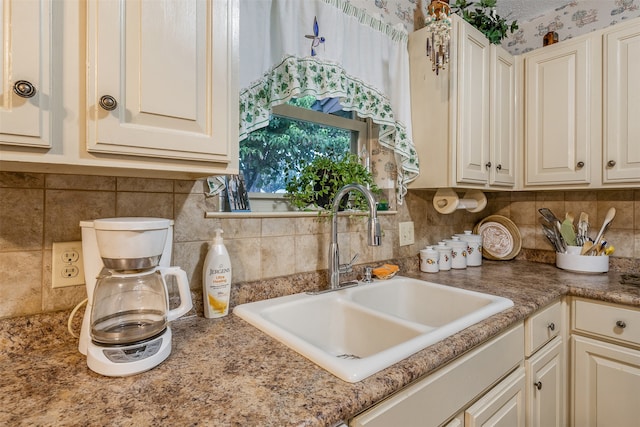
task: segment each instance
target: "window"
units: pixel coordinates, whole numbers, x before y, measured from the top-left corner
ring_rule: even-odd
[[[355,118],[355,113],[343,110],[336,98],[317,101],[312,95],[297,99],[292,99],[289,103],[275,106],[268,126],[251,132],[240,144],[240,166],[249,192],[266,194],[284,193],[286,174],[294,165],[307,163],[317,156],[334,156],[341,157],[347,152],[358,153],[368,150],[368,127],[365,121]]]

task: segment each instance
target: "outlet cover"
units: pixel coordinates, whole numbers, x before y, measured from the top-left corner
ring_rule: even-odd
[[[82,245],[80,240],[73,242],[53,242],[52,247],[52,288],[56,288],[81,285],[85,284],[82,253]]]
[[[414,222],[399,222],[399,246],[405,246],[410,245],[415,243],[414,232]]]

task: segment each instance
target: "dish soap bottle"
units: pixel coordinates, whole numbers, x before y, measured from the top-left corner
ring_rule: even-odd
[[[203,292],[204,314],[206,318],[217,318],[225,316],[228,314],[231,285],[232,270],[229,255],[221,237],[222,229],[215,229],[216,235],[205,259],[203,270]]]

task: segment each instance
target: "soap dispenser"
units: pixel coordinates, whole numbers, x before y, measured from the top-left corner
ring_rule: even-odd
[[[203,294],[204,316],[207,318],[218,318],[228,315],[231,286],[232,269],[228,252],[224,245],[222,235],[223,229],[215,229],[216,233],[205,260],[203,270]]]

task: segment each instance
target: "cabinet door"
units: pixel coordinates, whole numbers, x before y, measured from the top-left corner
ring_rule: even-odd
[[[585,184],[590,182],[590,170],[595,167],[599,169],[601,165],[592,165],[592,157],[594,153],[590,150],[593,142],[599,143],[601,139],[592,127],[594,120],[600,122],[598,103],[600,102],[599,89],[601,85],[598,74],[600,55],[596,45],[600,44],[599,38],[584,38],[574,41],[569,41],[537,50],[525,57],[525,131],[526,185],[549,184]]]
[[[238,118],[229,116],[230,112],[238,110],[229,108],[235,95],[231,92],[236,75],[229,65],[230,44],[236,36],[229,24],[232,0],[204,0],[190,1],[168,0],[97,0],[88,2],[88,62],[87,127],[89,152],[195,160],[226,163],[232,146],[238,142],[231,132],[238,128],[230,123]]]
[[[51,147],[50,123],[54,100],[50,91],[51,75],[50,55],[52,7],[51,0],[0,0],[0,82],[2,86],[0,90],[0,144],[40,147]]]
[[[566,391],[565,393],[564,345],[561,337],[557,337],[526,361],[527,379],[526,383],[527,407],[527,426],[532,427],[562,427],[566,425],[565,412]]]
[[[525,371],[523,367],[520,367],[469,408],[465,413],[465,427],[478,427],[482,426],[505,427],[525,427]]]
[[[572,336],[573,367],[573,425],[581,427],[598,426],[633,426],[638,425],[638,409],[640,405],[640,351],[631,349],[578,336]]]
[[[491,114],[491,132],[490,139],[491,143],[490,158],[491,166],[489,184],[503,186],[513,186],[515,182],[515,160],[516,126],[515,116],[516,112],[516,79],[515,58],[499,46],[491,46]]]
[[[637,95],[640,91],[640,82],[637,78],[640,74],[640,25],[635,25],[607,33],[604,37],[604,125],[603,134],[605,139],[604,144],[604,182],[608,183],[640,181],[640,124],[637,120],[640,116],[640,99]]]
[[[487,184],[490,158],[490,94],[489,89],[490,81],[489,77],[490,69],[490,44],[487,38],[480,32],[466,23],[459,23],[458,28],[457,78],[455,79],[457,86],[452,92],[455,96],[457,104],[453,106],[451,111],[457,118],[455,124],[457,129],[452,129],[452,135],[456,135],[455,145],[457,152],[457,182]]]

